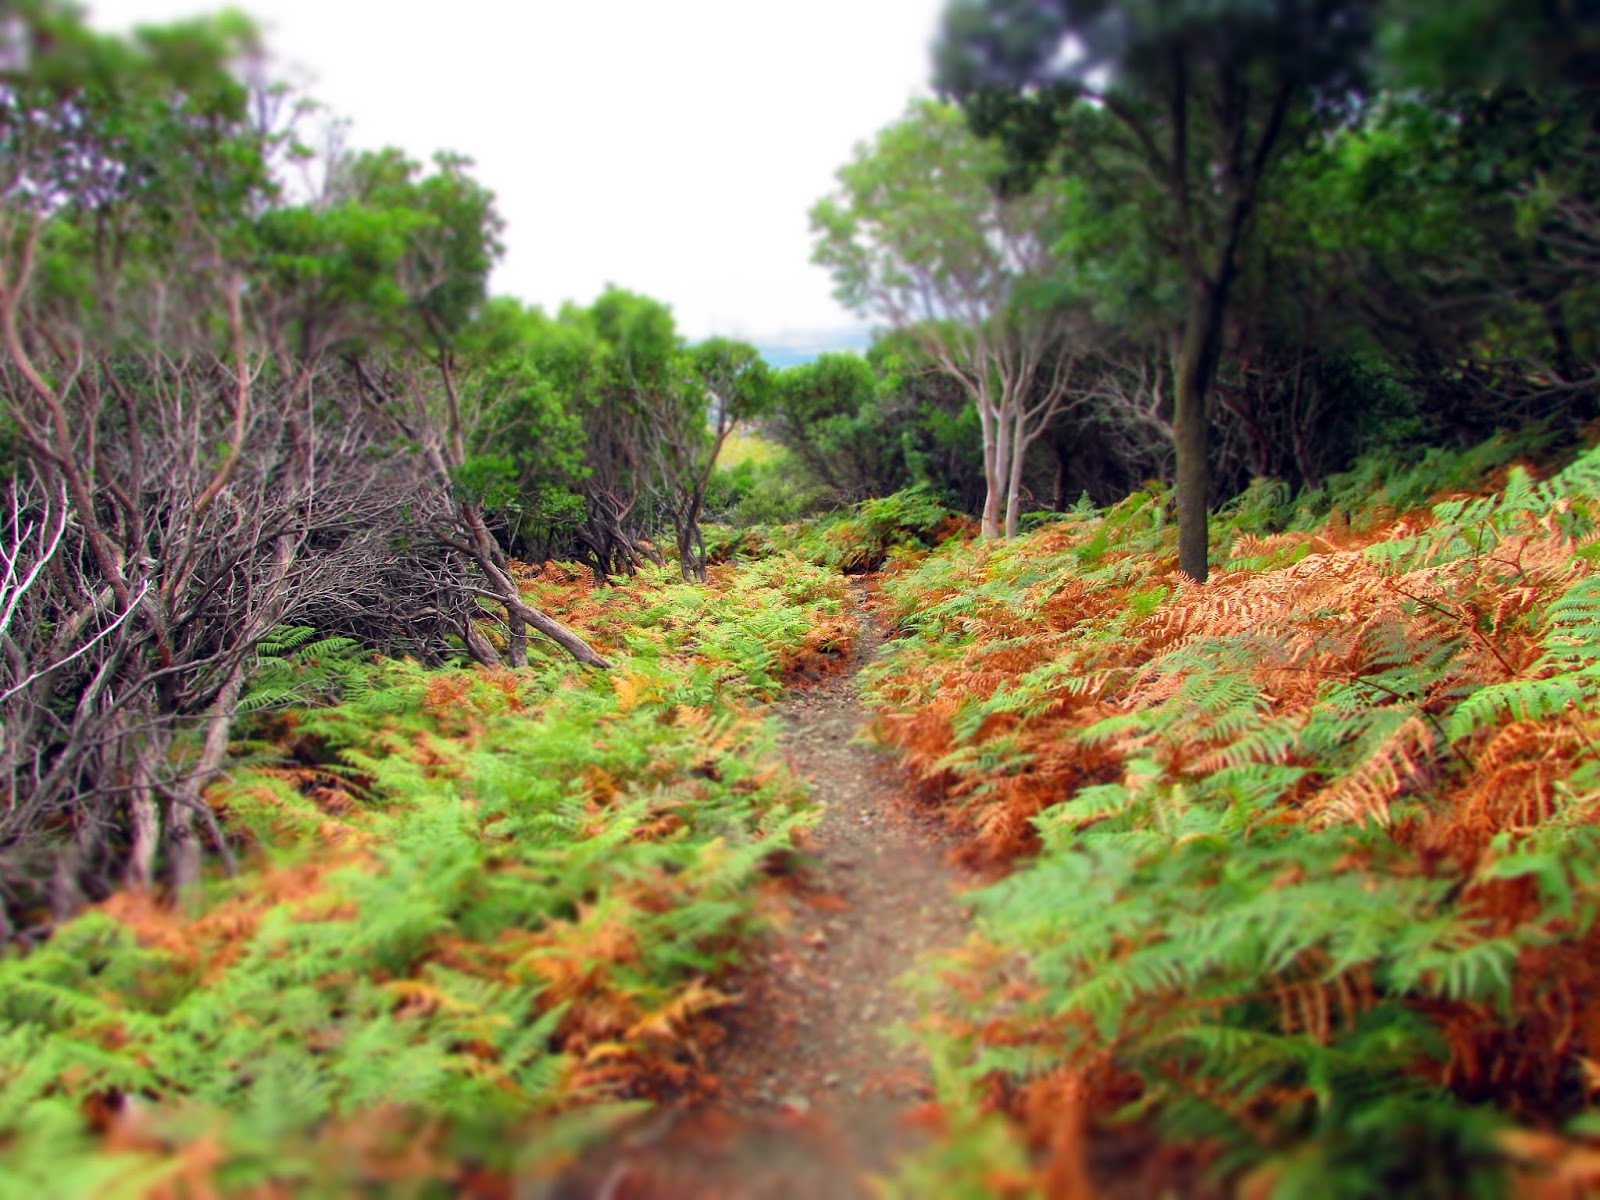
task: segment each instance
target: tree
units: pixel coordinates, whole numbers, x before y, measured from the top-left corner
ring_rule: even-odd
[[[775,374],[772,432],[807,474],[827,488],[836,501],[851,503],[877,495],[886,495],[910,485],[901,444],[907,432],[907,413],[889,410],[893,400],[883,378],[863,357],[848,353],[829,353],[805,364],[789,367]]]
[[[588,437],[584,494],[588,514],[583,535],[597,579],[635,571],[644,560],[663,561],[649,539],[661,528],[656,514],[641,511],[641,503],[659,495],[652,439],[653,413],[672,409],[681,388],[681,342],[670,309],[658,301],[611,286],[586,311],[568,306],[562,320],[583,332],[590,346],[585,354],[572,362],[584,401],[583,421]]]
[[[700,524],[706,491],[721,450],[734,427],[764,413],[771,402],[771,377],[755,346],[723,338],[713,338],[691,347],[684,360],[684,375],[679,389],[656,392],[649,414],[659,490],[670,506],[681,568],[685,581],[706,581],[706,550]]]
[[[526,561],[543,562],[557,552],[568,553],[572,531],[583,522],[584,435],[580,378],[573,378],[565,367],[575,354],[581,361],[593,346],[584,333],[510,297],[491,298],[462,336],[461,359],[469,368],[462,382],[463,401],[473,415],[467,460],[456,472],[456,488],[477,498],[486,510],[508,517],[507,547]]]
[[[1056,217],[1055,196],[1048,187],[1007,198],[993,186],[1003,160],[994,148],[972,136],[953,106],[920,101],[838,171],[839,189],[813,207],[814,260],[831,269],[839,299],[860,313],[878,316],[912,335],[943,371],[961,383],[976,408],[981,428],[986,494],[981,525],[985,537],[1000,536],[1003,507],[1006,536],[1016,533],[1023,463],[1029,446],[1068,401],[1079,319],[1066,305],[1040,302],[1054,265],[1050,251]]]
[[[0,166],[0,782],[0,893],[14,909],[36,909],[44,898],[21,890],[49,878],[58,914],[117,876],[144,887],[161,869],[180,891],[200,877],[202,835],[229,854],[203,794],[225,764],[230,730],[259,646],[283,625],[308,624],[377,645],[493,659],[482,596],[489,589],[510,617],[536,626],[484,524],[481,502],[456,476],[467,460],[469,408],[456,385],[463,334],[479,304],[494,240],[490,199],[452,159],[426,178],[393,153],[353,164],[349,191],[291,207],[276,188],[274,166],[293,139],[273,117],[286,97],[239,81],[234,66],[254,50],[254,30],[233,16],[108,38],[85,28],[72,7],[39,0],[5,22],[0,118],[8,149]]]
[[[1600,6],[1592,0],[1529,3],[1524,0],[1475,0],[1453,4],[1437,4],[1429,0],[1386,0],[1380,32],[1381,68],[1386,84],[1400,89],[1421,88],[1438,95],[1469,89],[1568,89],[1594,97],[1600,74]]]
[[[460,343],[485,301],[488,274],[500,251],[493,195],[469,176],[467,159],[439,154],[430,173],[391,149],[337,163],[330,189],[342,208],[357,215],[394,256],[362,291],[373,297],[374,332],[344,355],[372,412],[416,451],[442,493],[452,496],[455,528],[434,533],[441,546],[468,557],[484,581],[482,595],[505,608],[507,659],[512,668],[526,665],[528,626],[586,666],[609,666],[582,638],[525,602],[504,548],[491,530],[481,492],[463,485],[462,473],[474,462],[472,419],[460,387]],[[500,654],[468,626],[464,631],[473,656],[483,662],[500,662]],[[356,279],[374,264],[361,259],[351,269]]]
[[[1357,92],[1359,59],[1370,38],[1370,0],[1006,0],[956,0],[948,10],[937,56],[937,86],[961,101],[976,131],[1005,145],[1015,187],[1033,186],[1051,168],[1157,181],[1164,244],[1185,291],[1173,410],[1181,568],[1198,581],[1207,578],[1208,431],[1207,400],[1219,361],[1231,295],[1252,222],[1275,159],[1315,126],[1340,118],[1342,104]]]

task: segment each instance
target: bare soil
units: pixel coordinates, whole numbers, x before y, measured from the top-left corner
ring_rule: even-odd
[[[708,1069],[721,1085],[715,1101],[660,1111],[580,1165],[549,1194],[552,1200],[850,1200],[872,1196],[871,1184],[923,1135],[908,1117],[932,1096],[926,1063],[917,1048],[893,1036],[893,1028],[915,1016],[916,998],[898,982],[921,955],[962,942],[968,922],[957,892],[970,880],[947,863],[951,847],[937,828],[911,815],[896,771],[885,753],[859,740],[865,722],[855,675],[882,642],[881,630],[862,607],[860,638],[847,672],[796,693],[776,707],[785,728],[783,745],[825,814],[811,836],[800,885],[782,898],[771,933],[735,986],[744,1002],[723,1014],[724,1040],[709,1054]]]

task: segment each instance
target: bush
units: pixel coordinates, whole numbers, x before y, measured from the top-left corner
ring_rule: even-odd
[[[805,481],[786,452],[779,452],[764,460],[747,459],[730,468],[720,469],[715,473],[707,492],[706,511],[710,519],[742,530],[761,525],[783,525],[817,514],[829,508],[830,500],[826,489]]]

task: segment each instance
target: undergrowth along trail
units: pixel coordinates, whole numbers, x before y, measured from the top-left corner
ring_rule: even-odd
[[[214,799],[249,866],[192,912],[116,896],[0,969],[0,1196],[286,1195],[601,1195],[614,1200],[858,1195],[881,1172],[887,1196],[1082,1200],[1093,1195],[1570,1197],[1599,1187],[1600,752],[1600,450],[1546,480],[1514,467],[1495,493],[1312,520],[1261,494],[1218,518],[1218,570],[1200,587],[1176,573],[1164,494],[1139,493],[1109,511],[1068,513],[1005,545],[974,545],[925,494],[872,501],[844,521],[772,534],[757,561],[716,567],[711,588],[682,587],[659,573],[603,589],[558,566],[527,575],[525,591],[619,664],[604,676],[549,662],[529,672],[420,669],[287,632],[258,676],[254,737]],[[861,676],[878,737],[899,752],[919,808],[854,736],[862,720],[853,674],[778,701],[786,683],[861,662],[869,647],[844,571],[883,569],[879,607],[899,637]],[[931,813],[998,883],[973,894],[969,935],[938,847],[907,813]],[[912,970],[924,985],[916,1028],[929,1065],[880,1037],[912,1008],[895,979],[925,950],[945,950]],[[919,1107],[938,1134],[915,1145],[899,1118]]]
[[[1178,574],[1164,494],[1137,493],[1107,512],[1068,515],[1015,542],[900,554],[884,578],[888,613],[904,635],[868,682],[880,736],[899,749],[923,800],[962,833],[970,858],[1012,873],[975,896],[977,938],[925,983],[936,1014],[924,1031],[949,1070],[941,1099],[953,1134],[919,1177],[948,1195],[1084,1198],[1138,1174],[1138,1193],[1296,1198],[1590,1196],[1600,1189],[1600,889],[1600,575],[1600,450],[1547,478],[1513,466],[1491,494],[1454,494],[1409,512],[1379,507],[1307,522],[1266,491],[1246,497],[1213,525],[1219,561],[1205,586]],[[1110,1162],[1129,1135],[1143,1140],[1138,1155]]]
[[[730,998],[726,976],[762,923],[762,898],[794,855],[796,835],[815,818],[760,713],[790,675],[848,654],[854,629],[844,580],[789,558],[719,569],[712,588],[679,587],[662,571],[607,589],[557,567],[525,576],[524,593],[588,636],[618,667],[602,676],[550,659],[528,671],[426,670],[407,662],[365,660],[346,645],[286,636],[257,693],[254,737],[212,799],[245,849],[246,870],[187,911],[124,893],[62,926],[36,951],[0,959],[0,1197],[499,1195],[547,1182],[579,1150],[651,1100],[694,1093],[704,1079],[703,1047]],[[340,702],[315,708],[284,706],[311,694]]]

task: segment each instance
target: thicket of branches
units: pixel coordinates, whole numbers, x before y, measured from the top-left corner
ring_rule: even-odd
[[[315,154],[295,140],[305,103],[266,79],[253,28],[235,17],[144,30],[128,40],[92,33],[68,7],[39,2],[9,23],[0,108],[0,467],[0,932],[16,923],[36,929],[119,883],[187,885],[199,875],[203,843],[230,857],[203,793],[222,768],[234,719],[260,645],[282,626],[305,626],[429,663],[525,664],[534,640],[597,668],[605,658],[525,600],[512,551],[538,537],[587,552],[602,576],[648,548],[640,529],[675,528],[687,576],[705,570],[698,523],[717,438],[764,394],[753,350],[725,344],[690,355],[667,315],[648,378],[624,332],[608,343],[580,311],[554,321],[485,296],[500,234],[492,196],[450,155],[424,167],[393,151]],[[652,524],[618,525],[639,497],[650,497]]]

